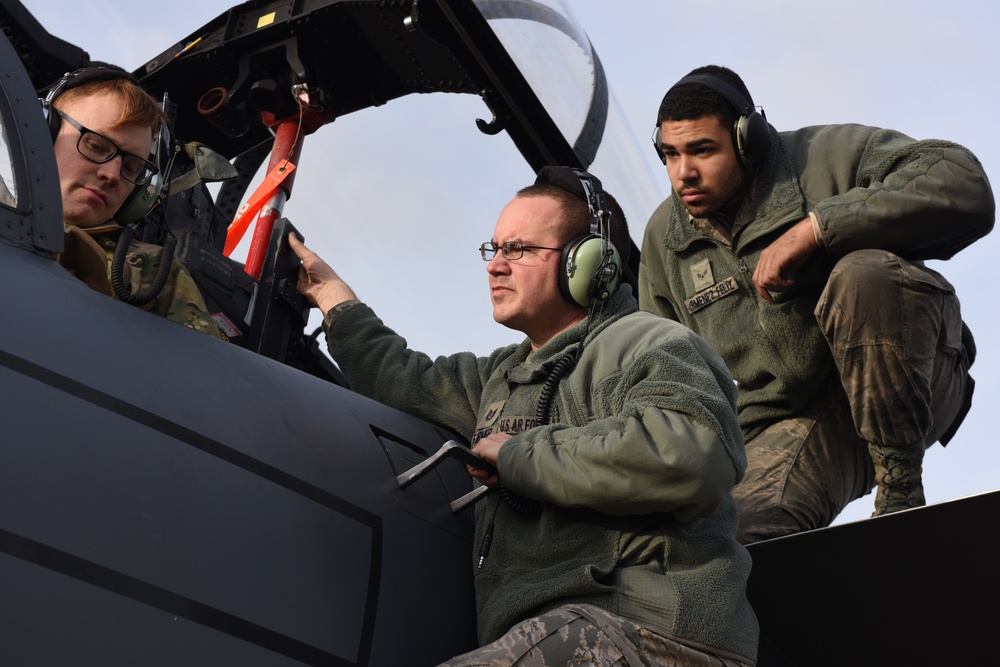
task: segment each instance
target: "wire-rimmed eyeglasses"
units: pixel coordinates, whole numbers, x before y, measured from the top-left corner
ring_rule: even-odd
[[[525,250],[562,250],[562,248],[556,248],[532,245],[527,245],[521,242],[512,241],[506,242],[499,246],[492,242],[484,242],[480,247],[481,256],[484,261],[491,261],[496,255],[499,250],[503,257],[509,261],[514,261],[522,258]]]
[[[120,174],[123,179],[137,185],[145,185],[157,171],[155,166],[150,162],[119,148],[113,141],[102,135],[85,127],[60,109],[55,109],[59,116],[81,133],[77,143],[77,150],[84,157],[93,163],[100,164],[107,163],[117,155],[122,155]]]

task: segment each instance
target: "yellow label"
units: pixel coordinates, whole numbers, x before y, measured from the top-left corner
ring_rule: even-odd
[[[268,14],[262,15],[257,22],[257,29],[270,25],[274,22],[276,16],[276,12],[271,12]]]

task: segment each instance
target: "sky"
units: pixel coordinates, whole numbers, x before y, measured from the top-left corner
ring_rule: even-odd
[[[994,182],[1000,182],[1000,133],[996,117],[1000,104],[996,67],[1000,60],[1000,4],[992,0],[843,0],[833,3],[762,0],[752,3],[724,0],[684,3],[661,0],[570,0],[570,11],[586,32],[603,65],[627,132],[616,140],[639,142],[647,160],[625,172],[598,174],[609,191],[651,180],[656,201],[670,194],[665,171],[646,144],[664,91],[690,70],[709,63],[737,70],[771,123],[781,131],[817,124],[853,122],[896,129],[918,139],[948,139],[966,146],[979,157]],[[414,348],[435,356],[468,349],[483,355],[522,336],[493,322],[485,268],[476,248],[490,238],[499,211],[520,187],[533,181],[532,170],[504,136],[486,137],[475,128],[474,119],[491,117],[481,99],[470,96],[415,96],[337,120],[305,140],[293,192],[284,210],[312,247]],[[977,384],[971,413],[947,449],[935,444],[926,454],[924,480],[928,504],[1000,489],[1000,447],[992,419],[1000,403],[1000,325],[995,268],[1000,254],[1000,234],[993,232],[946,262],[930,263],[955,285],[979,351],[972,373]],[[131,0],[93,0],[85,6],[66,0],[21,0],[50,33],[86,49],[93,58],[135,69],[232,6],[223,0],[170,0],[155,13]],[[835,523],[860,520],[871,514],[873,494],[850,504]],[[650,210],[627,210],[632,235],[638,244]]]

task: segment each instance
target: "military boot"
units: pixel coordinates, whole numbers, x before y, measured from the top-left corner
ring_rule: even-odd
[[[869,442],[869,450],[874,463],[877,488],[873,517],[926,505],[922,484],[922,461],[925,449],[920,445],[907,448],[885,447]]]

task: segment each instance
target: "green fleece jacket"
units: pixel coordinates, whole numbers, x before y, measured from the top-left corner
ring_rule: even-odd
[[[896,131],[856,125],[814,126],[779,134],[771,127],[772,147],[755,178],[752,195],[757,217],[735,234],[731,248],[699,231],[677,197],[669,197],[654,212],[645,231],[640,264],[639,301],[643,309],[680,321],[705,338],[723,357],[739,384],[738,410],[747,442],[769,425],[792,415],[832,383],[835,366],[814,316],[814,308],[837,259],[850,251],[873,248],[891,251],[910,261],[948,258],[992,229],[995,213],[993,194],[980,162],[963,147],[944,141],[916,141]],[[774,296],[772,304],[758,295],[751,279],[762,251],[791,226],[813,212],[818,218],[823,247],[797,272],[795,288]]]
[[[329,350],[356,391],[477,440],[494,431],[516,434],[499,450],[499,478],[512,493],[539,502],[540,514],[517,513],[493,493],[476,505],[476,539],[473,549],[479,640],[489,644],[521,620],[567,603],[590,603],[619,615],[656,626],[676,637],[755,659],[758,635],[757,620],[745,597],[751,558],[735,538],[737,516],[729,491],[743,476],[747,462],[735,410],[735,385],[723,361],[701,338],[674,322],[639,311],[628,287],[613,295],[600,314],[565,331],[533,353],[529,341],[496,350],[486,358],[464,353],[433,359],[411,350],[364,305],[326,316]],[[544,381],[557,360],[585,340],[581,358],[557,385],[547,426],[535,414]],[[479,569],[480,546],[491,518],[495,525],[490,553]]]

